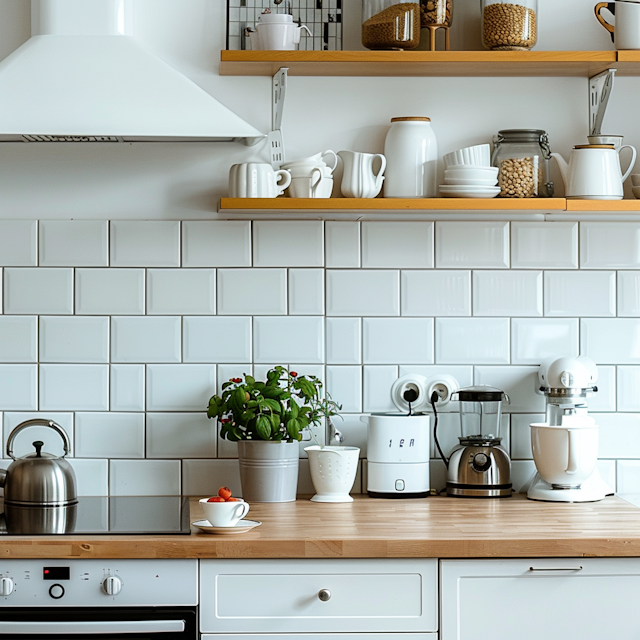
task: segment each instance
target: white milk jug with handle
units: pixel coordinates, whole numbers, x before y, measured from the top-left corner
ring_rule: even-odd
[[[343,174],[341,186],[343,196],[349,198],[374,198],[380,193],[384,179],[383,174],[386,167],[386,159],[384,155],[364,153],[342,150],[337,155],[343,160]],[[380,160],[377,173],[373,170],[376,159]]]
[[[250,32],[251,45],[253,50],[295,50],[300,42],[302,31],[305,30],[310,36],[312,35],[308,28],[304,25],[299,26],[293,22],[293,18],[290,14],[270,13],[262,13],[254,31]]]
[[[285,170],[275,171],[270,164],[249,162],[231,165],[229,177],[229,194],[231,198],[273,198],[282,195],[291,182],[291,174]]]
[[[616,150],[613,145],[578,145],[573,148],[568,164],[557,152],[550,155],[557,160],[565,186],[566,197],[570,199],[617,200],[623,199],[623,184],[633,169],[636,159],[636,149],[630,145],[624,145]],[[619,156],[621,151],[626,148],[632,149],[632,157],[626,172],[622,175]]]

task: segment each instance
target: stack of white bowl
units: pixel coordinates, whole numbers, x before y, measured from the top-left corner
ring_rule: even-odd
[[[496,197],[500,192],[500,187],[496,186],[498,179],[498,168],[490,165],[490,144],[481,144],[457,150],[443,156],[445,167],[444,180],[445,184],[440,186],[440,193],[443,197],[488,198]]]

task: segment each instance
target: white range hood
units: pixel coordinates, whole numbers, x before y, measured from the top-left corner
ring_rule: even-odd
[[[240,142],[251,145],[264,138],[263,134],[229,110],[196,84],[144,47],[132,34],[132,7],[128,6],[129,0],[32,0],[32,37],[0,63],[0,142],[118,142],[181,141]],[[176,11],[180,11],[180,0],[176,0]]]

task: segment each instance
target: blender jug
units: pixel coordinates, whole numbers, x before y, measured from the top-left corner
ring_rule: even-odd
[[[502,401],[509,398],[502,390],[486,385],[478,385],[461,389],[456,392],[460,401],[461,443],[469,442],[476,443],[485,442],[498,444],[501,440],[500,430],[501,426]]]

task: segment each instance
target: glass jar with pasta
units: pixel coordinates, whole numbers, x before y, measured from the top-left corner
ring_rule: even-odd
[[[410,1],[386,0],[363,0],[362,13],[362,43],[366,48],[375,50],[413,49],[419,45],[420,41],[421,17],[419,0]]]
[[[482,0],[482,40],[485,48],[493,50],[529,50],[537,43],[537,30],[538,0]]]

